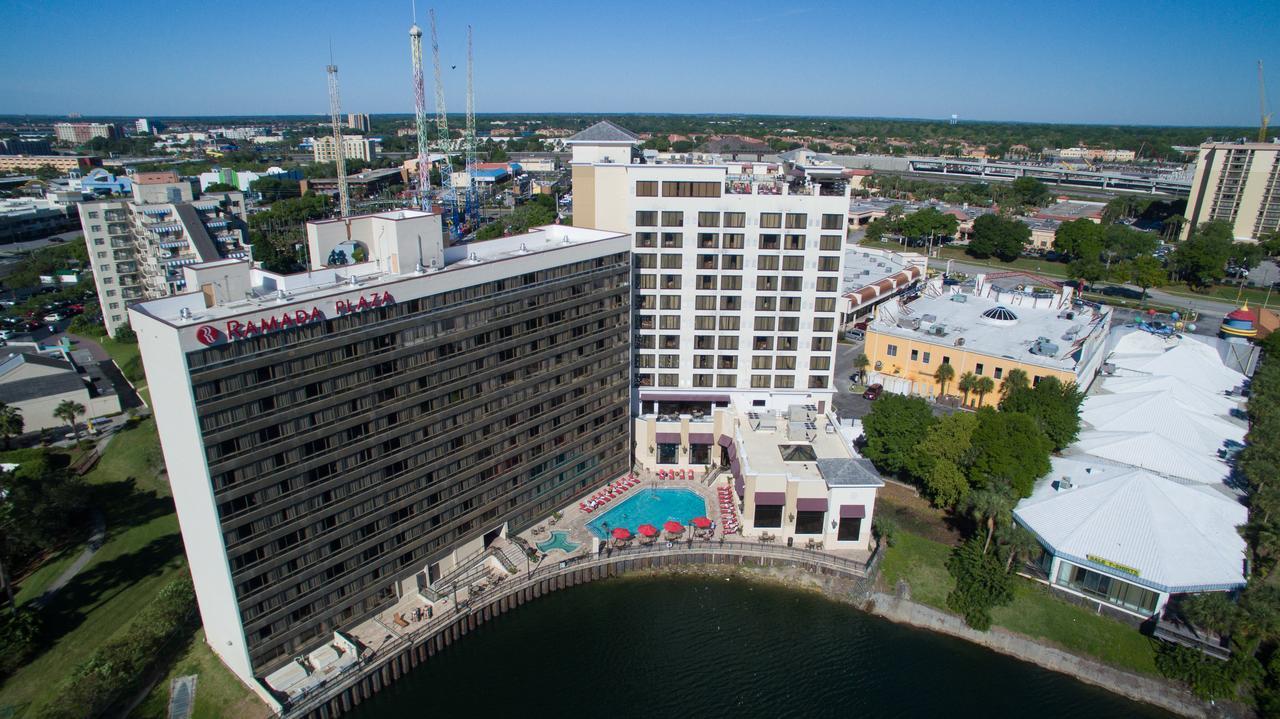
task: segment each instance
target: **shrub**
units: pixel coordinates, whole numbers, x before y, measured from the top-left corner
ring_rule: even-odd
[[[873,521],[872,526],[872,532],[874,537],[880,542],[889,547],[896,545],[897,526],[896,522],[889,518],[884,516],[877,515]]]
[[[947,606],[963,616],[968,626],[981,631],[989,629],[992,619],[990,613],[992,608],[1010,603],[1013,598],[1012,582],[1002,563],[992,554],[984,554],[982,541],[976,537],[968,540],[954,550],[946,566],[955,580],[955,587],[947,598]]]
[[[22,666],[38,650],[42,616],[34,609],[27,605],[20,608],[16,616],[6,608],[0,609],[0,681]]]

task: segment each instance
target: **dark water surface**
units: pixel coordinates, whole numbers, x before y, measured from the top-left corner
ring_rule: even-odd
[[[1129,717],[1168,717],[1167,713],[955,639],[897,625],[819,596],[734,579],[680,577],[655,579],[621,578],[548,594],[491,622],[418,667],[352,713],[362,719],[389,717],[651,717],[657,719],[696,717],[1019,717],[1030,719]]]

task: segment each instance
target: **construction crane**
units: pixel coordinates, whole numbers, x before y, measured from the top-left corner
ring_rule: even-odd
[[[416,2],[413,11],[413,23],[409,32],[411,40],[411,54],[415,103],[415,123],[417,135],[417,166],[418,174],[417,203],[420,210],[430,211],[430,139],[426,113],[424,77],[422,63],[421,41],[423,33],[421,29],[416,23]]]
[[[466,112],[465,163],[468,178],[464,213],[467,226],[473,229],[477,227],[479,219],[479,200],[476,181],[476,135],[474,105],[472,37],[472,29],[469,24],[467,31],[467,79]]]
[[[335,148],[336,169],[339,195],[339,209],[341,218],[348,218],[350,211],[348,182],[347,178],[342,133],[342,127],[340,123],[341,107],[337,77],[338,67],[333,61],[331,48],[330,64],[326,67],[328,78],[328,88],[332,129]]]
[[[449,237],[456,239],[458,235],[457,219],[457,194],[453,186],[451,160],[449,156],[450,141],[441,72],[435,12],[433,8],[430,12],[431,38],[434,70],[437,137],[438,146],[444,157],[440,169],[444,226]]]
[[[1263,61],[1260,58],[1257,62],[1260,103],[1260,127],[1258,135],[1258,142],[1266,142],[1268,138],[1268,128],[1271,116],[1267,111]]]

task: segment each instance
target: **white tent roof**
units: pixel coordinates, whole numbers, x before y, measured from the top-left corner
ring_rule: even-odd
[[[1154,432],[1166,438],[1193,448],[1202,453],[1216,453],[1228,439],[1242,442],[1246,433],[1244,427],[1198,408],[1180,402],[1171,395],[1161,392],[1136,392],[1120,394],[1101,394],[1088,396],[1081,407],[1081,419],[1094,430],[1116,432]]]
[[[1157,432],[1085,431],[1071,448],[1073,452],[1102,458],[1183,479],[1210,484],[1220,483],[1230,475],[1230,467],[1214,454],[1203,452],[1163,436]]]
[[[1201,407],[1210,414],[1226,416],[1234,409],[1242,409],[1242,402],[1238,399],[1188,383],[1177,377],[1169,375],[1161,376],[1118,376],[1105,378],[1099,388],[1103,394],[1122,394],[1152,392],[1166,393],[1183,404],[1193,407]]]
[[[1194,340],[1185,339],[1172,348],[1159,354],[1121,352],[1119,348],[1106,361],[1117,368],[1119,375],[1128,377],[1169,375],[1206,390],[1220,393],[1235,388],[1243,382],[1245,375],[1227,367],[1216,349],[1204,343]],[[1146,348],[1132,343],[1128,345],[1131,349]],[[1126,345],[1125,340],[1135,336],[1131,334],[1122,339],[1121,345]]]
[[[1214,488],[1186,485],[1144,470],[1059,458],[1050,479],[1042,480],[1031,497],[1021,500],[1013,515],[1058,556],[1119,578],[1162,591],[1176,592],[1224,590],[1244,585],[1244,542],[1235,529],[1247,520],[1247,511],[1241,503]],[[1055,479],[1068,476],[1074,486],[1066,490],[1055,489]],[[1097,560],[1134,569],[1137,575],[1113,567]]]

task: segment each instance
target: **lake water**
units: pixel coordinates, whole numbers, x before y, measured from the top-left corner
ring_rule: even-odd
[[[749,717],[1032,717],[1036,719],[1168,717],[1164,712],[952,638],[896,625],[816,595],[734,579],[695,577],[614,579],[553,593],[484,625],[356,709],[352,716],[364,718],[442,716]]]

